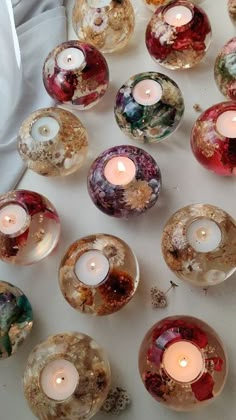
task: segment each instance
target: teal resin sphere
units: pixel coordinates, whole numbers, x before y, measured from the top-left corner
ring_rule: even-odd
[[[0,359],[4,359],[7,358],[16,352],[18,348],[25,340],[31,331],[33,324],[33,317],[31,304],[27,298],[21,290],[7,282],[0,281]]]
[[[122,85],[117,94],[114,111],[117,124],[122,132],[134,140],[145,143],[156,143],[171,135],[178,127],[182,119],[184,112],[184,100],[181,91],[176,83],[170,78],[163,74],[155,72],[145,72],[134,75]]]

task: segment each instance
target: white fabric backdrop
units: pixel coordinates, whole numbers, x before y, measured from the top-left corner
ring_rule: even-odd
[[[145,27],[151,14],[139,0],[133,0],[137,19],[135,34],[130,44],[124,51],[107,56],[111,74],[110,88],[103,101],[95,109],[79,113],[80,118],[88,128],[90,142],[89,157],[82,170],[67,179],[50,179],[41,177],[31,172],[27,172],[19,186],[37,191],[47,196],[56,206],[61,216],[62,226],[62,238],[56,251],[47,259],[31,267],[15,267],[0,263],[1,278],[16,284],[23,289],[31,301],[34,309],[35,325],[31,337],[14,357],[1,362],[0,381],[0,418],[4,420],[33,420],[33,416],[29,410],[23,396],[22,377],[27,357],[33,346],[51,334],[71,330],[79,330],[92,336],[106,348],[111,364],[114,384],[128,389],[133,399],[132,407],[119,418],[126,420],[235,420],[236,402],[236,349],[235,314],[236,276],[209,290],[207,294],[176,279],[165,265],[160,251],[161,233],[167,218],[179,208],[191,203],[206,202],[220,206],[236,218],[235,197],[235,179],[221,178],[203,169],[195,160],[190,151],[189,138],[191,127],[198,115],[192,108],[198,102],[204,109],[224,99],[216,88],[213,77],[213,66],[216,53],[225,42],[235,34],[235,29],[227,15],[226,0],[205,0],[200,3],[209,15],[213,30],[213,42],[204,62],[192,70],[170,72],[155,64],[146,51],[144,40]],[[104,149],[118,144],[133,143],[121,133],[114,120],[113,109],[115,93],[124,81],[137,72],[155,70],[168,74],[179,84],[185,98],[186,110],[183,123],[174,135],[160,144],[144,147],[159,163],[163,177],[163,190],[158,204],[144,215],[129,222],[108,217],[97,210],[89,198],[86,187],[87,170],[94,159]],[[186,314],[200,317],[219,332],[228,350],[230,367],[228,380],[224,391],[217,401],[202,411],[184,414],[170,411],[154,401],[145,390],[139,377],[137,361],[139,345],[145,333],[155,322],[163,317],[175,314]],[[140,262],[141,274],[140,286],[132,302],[121,311],[109,317],[95,318],[79,314],[69,306],[63,298],[59,289],[57,275],[60,259],[69,245],[78,238],[96,232],[110,233],[120,236],[133,248]],[[164,290],[168,288],[170,280],[176,281],[180,287],[169,294],[169,306],[163,310],[152,310],[149,295],[150,286],[157,285]],[[103,420],[110,417],[100,413],[94,419]],[[75,36],[70,27],[70,37]],[[73,0],[69,0],[69,10]]]

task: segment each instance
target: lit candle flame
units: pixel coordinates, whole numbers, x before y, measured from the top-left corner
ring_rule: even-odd
[[[67,57],[67,61],[69,64],[72,60],[72,57],[73,56],[69,55]]]
[[[236,122],[236,117],[233,117],[232,120],[232,122]]]
[[[205,240],[207,237],[207,230],[203,228],[201,228],[197,230],[196,234],[198,239],[203,240]]]
[[[182,18],[182,14],[180,13],[179,12],[176,16],[177,21],[178,20],[181,20]]]
[[[118,167],[118,171],[121,172],[125,172],[126,170],[125,165],[122,163],[124,162],[118,161],[117,165]]]
[[[187,367],[188,363],[188,360],[184,357],[179,360],[179,365],[184,368]]]
[[[149,98],[151,93],[150,89],[147,89],[145,92],[145,93]]]
[[[5,216],[3,220],[3,224],[4,226],[8,226],[10,224],[14,224],[16,223],[16,219],[13,215],[11,216]]]
[[[61,384],[62,382],[62,378],[57,378],[56,381],[57,384]]]
[[[93,270],[97,267],[96,266],[95,262],[91,262],[90,266],[91,270]]]

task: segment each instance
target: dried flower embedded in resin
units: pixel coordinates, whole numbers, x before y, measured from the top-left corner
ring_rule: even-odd
[[[236,0],[228,0],[228,11],[229,15],[233,21],[236,21]]]
[[[141,214],[153,206],[158,199],[161,187],[161,175],[159,167],[151,155],[139,148],[132,146],[124,145],[111,148],[101,153],[91,166],[88,177],[88,189],[91,199],[98,208],[105,213],[111,216],[123,218]]]
[[[100,50],[104,53],[111,53],[125,47],[133,34],[135,21],[134,11],[130,0],[76,0],[73,11],[72,20],[74,29],[79,39],[86,42],[90,43]]]
[[[212,106],[202,113],[193,126],[191,137],[191,145],[193,153],[198,162],[207,169],[223,176],[236,176],[236,102],[224,102]]]
[[[101,411],[114,415],[120,414],[129,407],[129,406],[131,402],[131,398],[128,392],[121,388],[117,387],[115,388],[111,388],[105,401],[101,409]]]
[[[139,280],[139,268],[137,260],[132,251],[126,243],[115,236],[103,234],[96,234],[81,239],[77,241],[70,246],[62,260],[59,271],[60,285],[61,290],[65,298],[72,307],[81,312],[96,315],[109,315],[119,310],[131,300],[138,286]]]
[[[146,34],[146,45],[150,55],[157,63],[167,68],[174,69],[184,69],[192,67],[197,64],[203,59],[210,44],[211,38],[211,26],[208,18],[206,14],[201,8],[186,0],[174,0],[163,6],[158,7],[151,19],[147,27]]]
[[[31,331],[33,324],[33,316],[31,304],[27,298],[21,290],[12,284],[0,280],[0,360],[8,357],[15,353],[28,336]]]
[[[212,205],[204,204],[194,204],[185,207],[179,210],[169,219],[164,228],[162,239],[162,250],[164,258],[167,264],[177,277],[194,285],[202,287],[209,286],[213,286],[224,281],[234,273],[236,269],[236,222],[230,215],[221,209]]]
[[[236,36],[227,42],[221,50],[218,55],[215,61],[214,74],[216,83],[219,89],[224,96],[231,100],[236,101]]]
[[[173,133],[179,125],[183,116],[184,110],[184,101],[180,90],[176,83],[169,77],[160,73],[152,72],[146,72],[134,75],[122,85],[117,94],[114,112],[117,123],[121,130],[127,135],[135,140],[148,143],[152,143],[160,141]]]
[[[32,411],[37,418],[42,420],[45,419],[56,420],[60,419],[75,420],[81,419],[86,420],[92,418],[100,408],[104,402],[109,391],[111,374],[108,360],[102,348],[90,337],[81,333],[72,332],[50,336],[47,340],[36,346],[29,356],[24,375],[24,388],[25,396]]]
[[[47,198],[35,192],[24,190],[16,190],[0,196],[0,259],[8,263],[23,265],[27,265],[36,263],[50,254],[57,244],[60,234],[60,221],[56,210]]]
[[[84,42],[73,40],[61,44],[51,51],[44,64],[43,71],[43,79],[45,87],[49,95],[58,102],[74,107],[79,110],[89,109],[98,103],[104,95],[107,89],[109,81],[109,72],[107,62],[101,53],[93,46]]]
[[[172,316],[164,319],[156,323],[147,333],[142,342],[139,354],[139,368],[142,381],[150,395],[167,407],[179,411],[190,411],[204,406],[213,401],[222,391],[227,377],[228,367],[227,356],[222,342],[218,335],[211,327],[201,320],[187,316]]]
[[[79,119],[72,113],[63,109],[52,107],[38,110],[29,115],[22,124],[19,132],[18,141],[18,148],[20,155],[29,168],[41,175],[50,176],[62,176],[69,175],[78,170],[83,164],[87,154],[88,144],[88,136],[85,128]]]

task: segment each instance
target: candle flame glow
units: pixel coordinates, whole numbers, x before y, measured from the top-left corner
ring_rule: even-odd
[[[184,357],[179,360],[179,365],[184,368],[188,366],[188,359],[187,361],[186,357]]]
[[[63,380],[62,378],[57,378],[56,381],[57,384],[61,384]]]
[[[151,93],[150,89],[147,89],[145,92],[145,93],[149,98],[151,94]]]
[[[236,117],[233,117],[232,120],[232,122],[236,122]]]
[[[14,215],[10,215],[8,216],[4,216],[3,221],[3,226],[7,227],[7,226],[11,224],[15,224],[16,222],[16,217]]]
[[[198,239],[203,240],[205,240],[207,237],[207,233],[206,229],[202,228],[201,228],[197,230],[196,234]]]
[[[42,126],[38,128],[38,131],[41,135],[46,136],[48,135],[50,131],[48,126]]]
[[[90,266],[91,270],[93,270],[97,267],[96,266],[95,262],[91,262]]]
[[[119,173],[120,172],[125,172],[126,170],[125,165],[122,163],[124,162],[118,161],[117,165]]]
[[[72,60],[72,56],[69,54],[67,57],[67,61],[69,64]]]
[[[179,12],[176,16],[177,21],[178,20],[181,20],[182,18],[182,14],[180,13]]]

